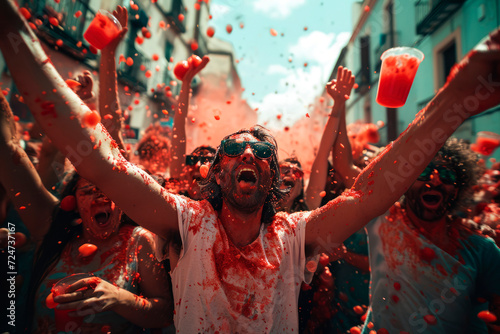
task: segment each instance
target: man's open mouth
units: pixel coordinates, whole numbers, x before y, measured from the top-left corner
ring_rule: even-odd
[[[295,182],[294,181],[289,179],[285,179],[284,181],[283,179],[283,185],[288,188],[293,188],[295,186]]]
[[[254,170],[250,168],[242,168],[239,172],[237,176],[237,180],[241,188],[246,188],[255,186],[255,185],[257,181],[257,176]]]
[[[422,192],[421,199],[422,203],[427,207],[432,209],[436,208],[440,206],[443,200],[443,196],[440,192],[433,190],[429,191],[427,191],[423,193]]]

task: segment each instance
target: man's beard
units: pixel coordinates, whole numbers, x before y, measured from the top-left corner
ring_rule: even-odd
[[[241,195],[237,193],[237,189],[238,185],[235,177],[231,177],[230,183],[228,187],[221,187],[221,190],[224,201],[234,208],[246,213],[250,213],[258,211],[264,204],[269,192],[268,188],[259,183],[256,190],[252,194],[248,195]]]

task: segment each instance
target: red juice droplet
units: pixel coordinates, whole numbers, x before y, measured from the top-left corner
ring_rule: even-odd
[[[208,37],[213,37],[215,32],[215,29],[213,27],[209,27],[208,26],[207,31],[206,33]]]
[[[22,15],[23,15],[26,20],[29,20],[31,18],[31,14],[27,8],[23,7],[22,6],[19,10]]]
[[[420,255],[423,261],[430,262],[435,258],[436,258],[436,254],[434,250],[428,247],[426,247],[421,250]]]
[[[487,323],[497,322],[497,319],[496,315],[487,310],[483,311],[482,311],[477,314],[477,317]]]
[[[82,245],[78,248],[80,255],[83,257],[87,257],[93,255],[97,250],[97,246],[93,244],[87,243],[86,243]]]
[[[360,315],[364,313],[364,311],[362,307],[358,305],[357,305],[353,307],[353,309],[355,313]]]
[[[229,24],[226,26],[226,30],[229,35],[232,31],[233,29],[233,28],[231,24]]]
[[[433,325],[437,324],[437,320],[435,316],[431,315],[426,315],[425,314],[424,319],[429,325]]]
[[[49,18],[49,23],[54,26],[59,26],[59,22],[57,18],[53,17]]]
[[[74,16],[75,18],[79,18],[82,14],[83,13],[79,10],[76,12],[75,12]]]
[[[83,120],[86,125],[87,126],[93,128],[101,121],[101,118],[98,112],[90,110],[85,114],[85,115]]]
[[[76,200],[75,196],[71,195],[68,195],[63,198],[60,203],[60,209],[64,211],[72,211],[76,209]]]

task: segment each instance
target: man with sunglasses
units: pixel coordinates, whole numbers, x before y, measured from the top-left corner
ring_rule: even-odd
[[[486,324],[478,318],[478,312],[487,309],[487,305],[478,305],[479,297],[490,302],[490,310],[498,309],[500,301],[500,252],[494,241],[479,234],[469,228],[470,224],[454,214],[456,209],[463,209],[470,194],[471,187],[477,180],[480,174],[476,156],[461,140],[449,139],[434,158],[406,192],[402,201],[394,206],[386,213],[367,225],[371,274],[371,309],[368,314],[363,333],[384,329],[391,333],[403,330],[413,333],[487,333]]]
[[[304,179],[303,181],[304,174],[300,163],[296,157],[291,157],[279,162],[279,165],[282,182],[281,189],[289,189],[289,195],[279,203],[280,210],[290,213],[308,210],[304,197]]]
[[[286,193],[278,187],[280,182],[276,143],[268,131],[258,127],[230,135],[222,142],[201,189],[207,200],[195,201],[168,192],[143,171],[125,159],[100,123],[92,126],[80,123],[90,111],[64,83],[44,52],[37,38],[26,21],[19,13],[13,1],[0,1],[0,48],[10,72],[31,112],[55,145],[68,156],[81,175],[99,187],[107,196],[118,204],[131,219],[156,234],[159,240],[181,239],[182,247],[178,254],[170,254],[172,284],[175,306],[174,324],[180,333],[216,332],[289,333],[298,330],[297,299],[304,273],[306,256],[330,251],[372,219],[380,215],[397,200],[432,159],[442,143],[441,139],[449,137],[465,119],[500,104],[500,91],[496,81],[483,89],[480,101],[471,106],[469,97],[475,97],[482,79],[500,76],[500,31],[495,32],[483,45],[486,49],[472,53],[459,65],[448,83],[416,118],[413,124],[382,154],[361,172],[351,190],[312,212],[276,213],[275,205]],[[419,142],[428,138],[433,135],[434,146],[422,152]],[[82,145],[95,148],[83,155],[75,154]],[[417,150],[421,159],[410,167],[403,161],[412,161]],[[389,174],[399,176],[396,183],[386,179]],[[399,175],[402,165],[407,166],[403,177]],[[156,250],[163,251],[160,243]]]
[[[203,145],[196,148],[190,155],[186,155],[186,161],[182,177],[185,183],[185,195],[192,199],[197,200],[203,200],[199,183],[203,178],[200,171],[200,167],[203,165],[210,165],[210,164],[214,158],[216,151],[216,149],[210,146]]]

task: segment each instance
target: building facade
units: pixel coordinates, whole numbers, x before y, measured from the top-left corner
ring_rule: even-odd
[[[352,95],[347,104],[347,122],[361,121],[374,123],[380,120],[385,124],[380,132],[382,140],[380,144],[384,145],[398,136],[414,118],[416,113],[426,105],[444,83],[453,65],[465,55],[490,32],[500,26],[500,0],[366,0],[353,5],[353,19],[355,23],[350,41],[341,54],[330,77],[335,78],[338,65],[344,65],[351,69],[356,76],[356,81],[359,86]],[[375,102],[381,62],[380,57],[385,50],[398,46],[408,46],[418,48],[426,57],[420,65],[406,103],[403,107],[395,109],[382,107]],[[467,120],[453,135],[474,143],[479,131],[489,131],[500,133],[500,106]],[[500,149],[492,157],[500,160]]]
[[[126,128],[126,140],[133,143],[150,124],[158,123],[167,128],[172,126],[172,113],[177,103],[175,97],[179,94],[180,82],[173,76],[173,68],[178,61],[185,60],[193,53],[201,57],[208,55],[212,60],[204,70],[192,81],[194,105],[196,101],[196,95],[201,92],[205,81],[213,85],[218,85],[225,93],[213,96],[225,104],[229,96],[241,97],[241,86],[239,77],[235,67],[232,46],[213,37],[208,37],[206,31],[210,24],[210,14],[209,1],[204,0],[43,0],[19,0],[20,6],[26,7],[32,15],[30,20],[52,62],[64,79],[72,78],[86,69],[94,74],[94,92],[98,94],[99,53],[93,53],[83,35],[98,10],[103,9],[111,12],[118,4],[126,7],[129,13],[128,32],[124,39],[117,49],[118,90],[121,106],[127,115],[125,120]],[[2,72],[2,88],[8,92],[8,98],[15,112],[20,118],[21,122],[28,122],[32,119],[26,106],[18,100],[19,95],[10,77],[4,61],[0,58],[0,68]],[[188,151],[193,146],[207,142],[199,133],[203,133],[203,127],[198,127],[194,115],[188,123],[188,135],[199,140],[189,140]],[[248,118],[249,122],[256,121],[256,114],[247,104],[243,109],[243,119]],[[56,18],[60,23],[56,26],[50,23],[50,18]]]

